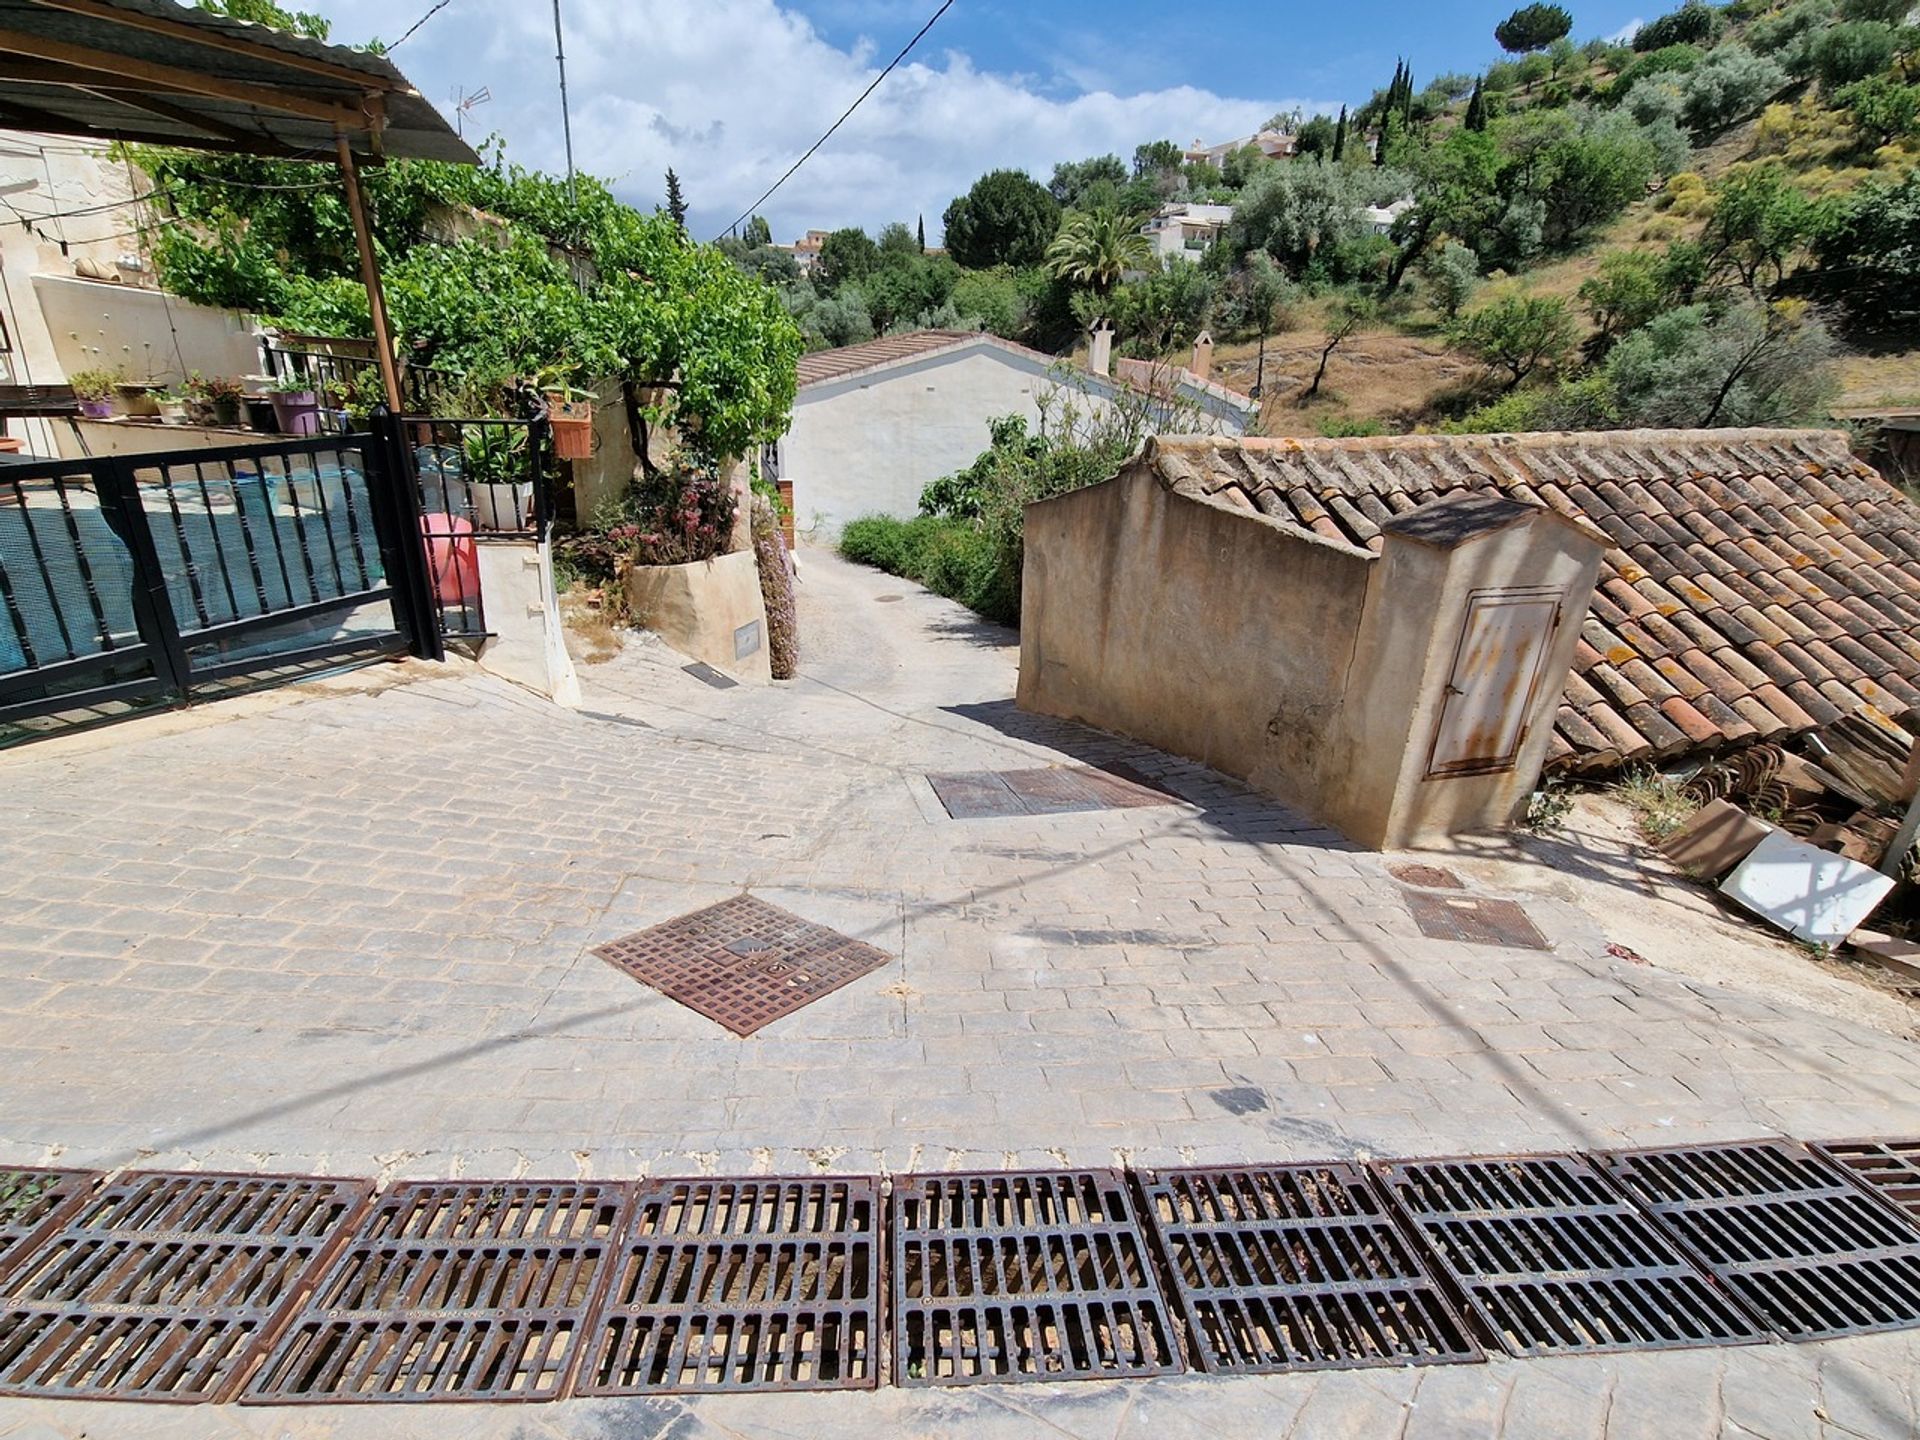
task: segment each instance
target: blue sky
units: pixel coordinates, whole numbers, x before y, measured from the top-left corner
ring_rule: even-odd
[[[780,240],[810,228],[925,218],[932,239],[948,202],[987,169],[1023,168],[1044,181],[1055,161],[1130,149],[1149,138],[1219,141],[1247,133],[1277,110],[1359,102],[1389,78],[1397,55],[1410,56],[1418,80],[1448,70],[1474,71],[1499,54],[1490,30],[1514,3],[1251,4],[1243,0],[958,0],[918,49],[833,140],[764,208]],[[932,0],[563,0],[576,160],[635,205],[659,204],[668,165],[680,174],[702,239],[725,228],[831,123],[937,7]],[[552,171],[563,168],[550,8],[523,0],[453,0],[392,56],[429,99],[449,110],[456,90],[488,89],[494,99],[469,121],[469,133],[500,133],[517,162]],[[420,0],[310,0],[333,20],[336,41],[397,36],[427,5]],[[1575,38],[1611,33],[1658,10],[1610,0],[1605,9],[1576,8]]]

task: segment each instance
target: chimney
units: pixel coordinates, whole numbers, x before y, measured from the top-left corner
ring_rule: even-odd
[[[1196,338],[1190,368],[1191,372],[1201,380],[1210,380],[1214,343],[1209,333],[1204,331]]]
[[[1114,332],[1110,321],[1101,318],[1089,329],[1089,345],[1088,368],[1092,374],[1104,377],[1111,376],[1111,354]]]

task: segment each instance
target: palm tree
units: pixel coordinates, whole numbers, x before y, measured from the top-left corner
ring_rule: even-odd
[[[1152,264],[1152,248],[1147,237],[1140,233],[1140,218],[1109,207],[1069,215],[1045,255],[1052,275],[1090,288],[1102,296],[1112,291],[1128,271],[1147,269]]]

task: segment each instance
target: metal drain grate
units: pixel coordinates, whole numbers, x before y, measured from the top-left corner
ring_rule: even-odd
[[[1676,1148],[1602,1156],[1602,1162],[1634,1197],[1655,1213],[1740,1300],[1787,1339],[1815,1339],[1920,1325],[1920,1228],[1854,1185],[1843,1171],[1785,1140],[1719,1146]]]
[[[1261,1372],[1359,1365],[1479,1360],[1482,1355],[1459,1316],[1416,1259],[1368,1177],[1351,1165],[1333,1164],[1177,1171],[1143,1177],[1148,1214],[1170,1266],[1173,1283],[1198,1360],[1211,1372]]]
[[[1379,1165],[1391,1200],[1409,1218],[1500,1343],[1514,1355],[1735,1343],[1761,1337],[1759,1328],[1692,1265],[1655,1222],[1617,1195],[1590,1163],[1572,1156],[1523,1157],[1399,1162]]]
[[[1840,1141],[1815,1144],[1813,1150],[1847,1169],[1858,1179],[1915,1218],[1920,1220],[1920,1138],[1911,1139]]]
[[[187,1402],[216,1399],[236,1380],[279,1316],[295,1302],[342,1227],[358,1214],[370,1188],[364,1182],[236,1175],[130,1174],[66,1211],[58,1227],[44,1232],[0,1281],[0,1393]]]
[[[641,982],[743,1037],[890,963],[891,957],[875,948],[749,896],[741,896],[596,948],[594,953]]]
[[[879,1291],[878,1182],[868,1178],[641,1181],[633,1204],[634,1216],[617,1258],[576,1393],[606,1395],[752,1390],[858,1389],[877,1386],[876,1341]]]
[[[1518,903],[1502,899],[1458,896],[1419,890],[1403,890],[1403,896],[1422,934],[1432,939],[1510,948],[1549,949],[1549,944]]]
[[[55,1221],[57,1215],[93,1188],[99,1177],[96,1172],[33,1168],[29,1169],[0,1169],[0,1273],[4,1273],[9,1260],[43,1227]]]
[[[696,661],[681,667],[684,672],[713,688],[719,689],[736,688],[738,681],[704,662]]]
[[[1396,863],[1387,865],[1388,872],[1393,878],[1406,885],[1429,889],[1463,890],[1465,886],[1455,873],[1441,866],[1418,863]]]
[[[1133,1214],[1123,1177],[1113,1171],[926,1175],[896,1179],[891,1199],[893,1375],[899,1385],[1126,1377],[1179,1372],[1183,1368],[1144,1236]]]
[[[925,777],[952,819],[966,819],[1059,814],[1176,804],[1179,800],[1129,767],[1115,766],[1104,770],[1078,767],[1057,767],[999,772],[988,771],[930,774]]]
[[[623,1211],[628,1188],[615,1182],[405,1182],[382,1196],[319,1280],[307,1304],[280,1335],[243,1397],[250,1403],[554,1399],[564,1391]]]

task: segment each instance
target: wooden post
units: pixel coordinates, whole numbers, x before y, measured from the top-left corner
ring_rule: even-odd
[[[337,136],[338,160],[354,227],[363,280],[368,296],[378,363],[388,408],[395,417],[404,413],[395,356],[374,245],[355,162],[348,135],[342,133]]]

